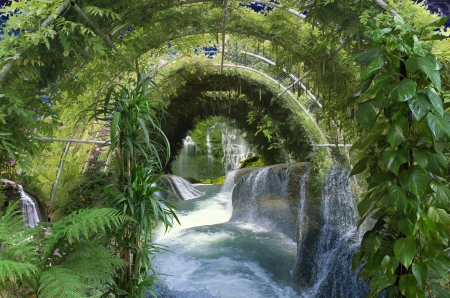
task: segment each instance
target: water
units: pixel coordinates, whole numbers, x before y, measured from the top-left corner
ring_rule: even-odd
[[[204,196],[179,203],[179,218],[182,224],[166,234],[160,233],[155,242],[166,245],[173,253],[166,252],[156,257],[154,264],[163,277],[163,282],[169,291],[160,294],[159,298],[244,297],[359,298],[364,297],[367,292],[367,285],[357,279],[351,269],[351,259],[360,242],[362,233],[354,229],[358,217],[347,171],[335,168],[326,175],[321,195],[315,196],[309,192],[310,169],[303,164],[259,168],[250,172],[234,185],[236,170],[229,173],[222,187],[210,185],[196,185],[197,190],[205,192]]]
[[[196,144],[189,135],[183,141],[183,147],[180,153],[177,158],[176,163],[177,172],[175,173],[179,176],[187,178],[190,177],[197,178],[197,161],[196,163],[197,151]]]
[[[274,233],[250,224],[234,223],[228,223],[232,213],[230,191],[227,180],[224,184],[224,191],[220,193],[220,186],[208,185],[197,185],[198,190],[206,192],[205,196],[178,203],[181,226],[176,227],[166,234],[161,234],[156,238],[156,243],[167,245],[172,252],[165,252],[157,256],[154,262],[158,272],[166,275],[162,277],[169,292],[159,297],[219,297],[223,298],[274,297],[297,297],[298,295],[291,280],[289,272],[296,257],[296,243],[282,234]]]
[[[25,223],[29,226],[27,227],[32,228],[36,226],[38,222],[42,221],[39,215],[38,205],[37,201],[26,193],[23,189],[21,185],[18,185],[18,190],[20,194],[20,198],[22,214],[23,214],[25,218]]]
[[[158,192],[158,196],[163,197],[161,198],[178,201],[188,200],[204,195],[204,193],[199,191],[192,186],[190,182],[178,176],[174,175],[162,175],[160,179],[157,184],[159,184],[169,192]]]
[[[222,161],[224,173],[226,173],[231,170],[236,169],[240,166],[240,162],[250,156],[254,154],[243,138],[246,135],[241,130],[227,126],[227,125],[222,123],[218,123],[222,132],[222,144],[223,152],[224,156]]]

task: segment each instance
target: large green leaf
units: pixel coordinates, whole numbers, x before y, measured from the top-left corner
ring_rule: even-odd
[[[415,95],[408,101],[408,105],[412,112],[415,118],[419,121],[421,121],[430,110],[430,103],[427,96],[425,94],[419,93]]]
[[[416,246],[414,240],[411,236],[406,236],[408,237],[404,238],[397,239],[394,245],[394,254],[398,261],[408,268],[410,265],[415,255],[416,251]]]
[[[362,172],[366,169],[367,165],[367,162],[372,158],[370,157],[364,157],[355,164],[352,169],[350,173],[350,177],[351,176],[358,174]]]
[[[397,150],[393,149],[387,149],[383,152],[382,157],[382,159],[385,166],[392,172],[396,175],[398,176],[398,170],[400,166],[408,161],[408,157],[406,151],[402,149]]]
[[[416,292],[417,288],[416,285],[417,283],[415,278],[414,275],[410,274],[405,274],[400,277],[399,284],[399,288],[402,294],[407,298],[416,298]]]
[[[409,125],[408,120],[405,116],[401,115],[399,117],[392,122],[387,135],[387,140],[391,145],[392,147],[396,147],[402,143],[407,138],[409,129]]]
[[[396,185],[391,185],[388,190],[388,195],[390,204],[394,207],[398,214],[400,214],[406,210],[406,207],[408,203],[405,191],[400,187]]]
[[[446,119],[439,115],[436,115],[431,112],[430,111],[427,115],[427,122],[430,129],[435,138],[441,141],[443,141],[449,138],[450,134],[450,124]]]
[[[436,235],[439,233],[438,229],[435,223],[427,216],[423,214],[422,213],[418,222],[418,226],[420,231],[428,240],[437,239]]]
[[[449,229],[450,227],[450,219],[449,215],[446,210],[432,206],[431,206],[428,211],[428,216],[435,222],[440,222],[447,226]]]
[[[419,285],[423,286],[427,283],[428,275],[428,270],[426,264],[417,260],[413,262],[412,267],[413,274],[419,284]]]
[[[423,248],[423,251],[426,257],[430,259],[434,258],[439,255],[443,254],[444,252],[442,245],[442,244],[432,240],[431,240],[427,242]]]
[[[438,114],[442,116],[444,112],[443,105],[442,101],[440,97],[436,92],[434,88],[427,87],[427,94],[434,109]]]
[[[399,219],[397,222],[397,226],[399,230],[400,231],[404,234],[408,236],[414,236],[415,232],[415,228],[414,224],[410,221],[408,217],[404,216],[400,218]]]
[[[416,93],[416,84],[413,80],[409,79],[403,79],[400,83],[396,84],[391,87],[391,91],[390,93],[393,99],[397,101],[402,102],[406,101],[412,98]]]
[[[364,71],[361,76],[360,79],[361,82],[364,81],[373,76],[384,66],[384,60],[383,56],[380,55],[372,61],[369,65]]]
[[[370,130],[374,124],[377,118],[381,108],[383,104],[383,99],[384,99],[382,94],[381,94],[375,98],[359,104],[358,109],[355,116],[360,124],[364,130]]]
[[[449,280],[449,279],[446,273],[450,271],[450,258],[443,254],[440,254],[436,256],[436,257],[429,261],[429,265],[443,278],[447,280]]]
[[[365,252],[370,262],[380,246],[382,241],[382,235],[369,232],[368,233],[367,231],[362,240],[361,245]]]
[[[414,162],[417,162],[422,168],[426,168],[426,167],[428,163],[428,158],[429,154],[430,154],[428,150],[418,149],[412,149]]]
[[[438,71],[440,67],[438,62],[433,54],[428,53],[425,57],[411,57],[406,60],[405,64],[407,71],[413,74],[418,70],[420,70],[426,74],[426,75],[432,82],[438,90],[441,90],[441,84],[439,71]]]
[[[363,52],[356,55],[352,57],[353,60],[357,62],[366,63],[370,62],[381,55],[382,51],[383,53],[384,46],[379,45],[377,46],[372,46],[367,49]]]
[[[425,192],[426,188],[428,184],[428,178],[424,169],[418,165],[412,165],[408,170],[404,170],[400,172],[399,176],[401,185],[405,191],[409,191],[415,195],[420,198]]]
[[[436,192],[433,195],[438,205],[434,205],[438,208],[442,208],[440,207],[448,208],[449,205],[450,207],[450,189],[446,186],[443,184],[436,181],[431,184],[431,188]],[[435,207],[430,207],[433,208]]]
[[[431,153],[428,158],[428,162],[426,168],[426,169],[430,174],[432,177],[438,180],[442,180],[444,182],[446,181],[447,167],[447,162],[445,157],[443,154]]]

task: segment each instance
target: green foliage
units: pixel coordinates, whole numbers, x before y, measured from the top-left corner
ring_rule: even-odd
[[[425,297],[425,293],[431,291],[438,297],[447,297],[438,283],[447,278],[450,270],[450,259],[445,251],[449,244],[450,212],[449,196],[441,194],[447,183],[448,159],[446,155],[450,139],[448,121],[449,114],[444,109],[439,93],[441,89],[440,64],[432,53],[430,44],[423,41],[427,36],[423,27],[415,29],[396,14],[393,22],[382,22],[376,24],[370,20],[366,21],[365,34],[370,40],[365,51],[353,57],[355,61],[368,63],[360,78],[365,86],[348,98],[348,104],[358,103],[356,118],[363,132],[361,137],[354,144],[352,149],[364,151],[364,157],[359,160],[352,171],[353,175],[368,169],[367,190],[358,208],[361,218],[358,224],[371,218],[369,230],[365,233],[360,247],[353,259],[353,269],[360,267],[359,273],[364,279],[369,280],[370,292],[366,297],[376,297],[385,290],[388,297]]]

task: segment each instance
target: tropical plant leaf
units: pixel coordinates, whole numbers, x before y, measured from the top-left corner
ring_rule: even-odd
[[[387,149],[383,151],[382,158],[384,165],[392,172],[397,176],[398,176],[398,171],[400,166],[408,161],[408,157],[406,151],[402,149],[397,150],[393,149]]]
[[[364,63],[372,62],[371,61],[380,56],[384,49],[384,46],[380,45],[376,45],[378,46],[372,46],[367,49],[363,52],[356,55],[352,57],[352,61],[353,60],[357,62]]]
[[[384,60],[383,56],[379,56],[374,59],[364,71],[360,78],[361,83],[362,82],[374,76],[384,65]]]
[[[15,285],[20,284],[24,277],[29,277],[39,272],[39,268],[35,265],[27,263],[23,263],[15,261],[9,260],[0,260],[0,280],[2,284],[6,284],[10,283],[11,285]]]
[[[410,265],[415,255],[416,251],[416,246],[414,240],[411,236],[407,236],[406,238],[400,238],[395,241],[394,248],[394,254],[398,261],[408,268]]]
[[[397,101],[402,102],[406,101],[412,98],[416,93],[416,84],[413,80],[409,79],[404,79],[397,84],[394,84],[391,88],[390,93],[393,99]]]
[[[442,101],[440,97],[436,92],[434,88],[427,87],[427,95],[431,102],[433,107],[434,107],[434,111],[441,116],[443,116],[444,110]]]
[[[378,94],[380,95],[375,97],[375,98],[359,104],[358,109],[356,113],[356,117],[358,121],[364,130],[370,130],[374,124],[377,118],[384,99],[382,94]]]
[[[442,117],[438,115],[436,115],[431,112],[430,111],[427,115],[427,122],[430,129],[435,138],[441,141],[443,141],[449,138],[450,134],[450,123]]]
[[[412,265],[412,270],[413,274],[417,281],[420,286],[424,286],[427,282],[428,278],[428,269],[426,264],[422,262],[418,261],[414,261]]]
[[[430,103],[426,95],[422,93],[418,93],[408,100],[408,105],[417,121],[421,121],[430,110]]]
[[[416,284],[416,280],[413,274],[405,274],[400,277],[399,284],[399,288],[402,294],[407,298],[416,298],[416,291],[417,289]]]
[[[409,130],[409,125],[408,120],[405,116],[401,115],[399,117],[392,122],[387,135],[387,140],[391,145],[392,147],[396,147],[402,143],[407,138]]]
[[[388,190],[388,195],[390,204],[394,207],[398,214],[400,214],[403,212],[405,212],[408,202],[405,191],[400,187],[396,185],[391,185]]]
[[[401,185],[404,190],[409,191],[415,195],[420,198],[425,192],[426,188],[428,184],[428,178],[424,169],[417,165],[413,165],[407,170],[402,170],[399,175]]]
[[[83,280],[76,275],[72,274],[70,270],[58,266],[54,266],[49,269],[41,273],[40,277],[39,296],[46,297],[57,297],[78,298],[82,298],[86,297],[84,290],[86,286],[83,282]]]

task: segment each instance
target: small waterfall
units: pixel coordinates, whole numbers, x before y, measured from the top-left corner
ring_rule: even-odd
[[[188,200],[202,196],[204,193],[199,191],[192,186],[190,182],[178,176],[174,175],[164,175],[159,179],[163,185],[170,193],[158,193],[158,195],[166,199],[170,199],[172,196],[177,201],[181,201]]]
[[[18,185],[18,190],[20,194],[20,198],[22,213],[24,215],[25,221],[29,228],[32,228],[36,226],[38,222],[42,221],[40,215],[39,217],[38,203],[37,201],[26,193],[21,185]]]
[[[221,188],[221,192],[226,193],[231,193],[233,189],[235,184],[234,179],[236,175],[238,172],[238,170],[233,170],[228,172],[224,181]]]
[[[297,226],[298,230],[297,241],[297,257],[292,271],[296,271],[298,266],[300,266],[299,260],[301,260],[301,255],[303,247],[302,244],[304,240],[306,234],[308,230],[308,222],[309,224],[308,216],[306,212],[307,204],[307,182],[309,179],[309,169],[300,179],[300,201],[297,219]]]
[[[222,134],[222,144],[223,152],[224,156],[222,161],[224,172],[226,173],[231,170],[236,169],[239,167],[241,161],[253,154],[248,146],[242,137],[243,133],[239,129],[231,128],[223,123],[221,124]]]
[[[302,297],[309,298],[323,298],[327,297],[340,298],[358,298],[363,297],[367,291],[365,283],[356,281],[356,275],[351,268],[351,260],[354,253],[360,244],[361,236],[359,232],[355,229],[358,217],[349,179],[349,172],[345,170],[333,169],[327,175],[323,184],[322,195],[322,218],[323,224],[319,233],[317,245],[317,249],[315,261],[315,269],[316,275],[314,285],[302,293]]]
[[[189,135],[183,141],[183,147],[176,161],[175,165],[177,169],[176,174],[183,177],[190,177],[197,178],[197,163],[196,159],[197,155],[197,149],[195,143]]]
[[[207,129],[206,141],[207,153],[207,174],[210,178],[212,176],[213,170],[213,165],[214,161],[212,153],[212,147],[211,143],[210,136],[211,127]],[[214,129],[214,126],[213,127]]]

